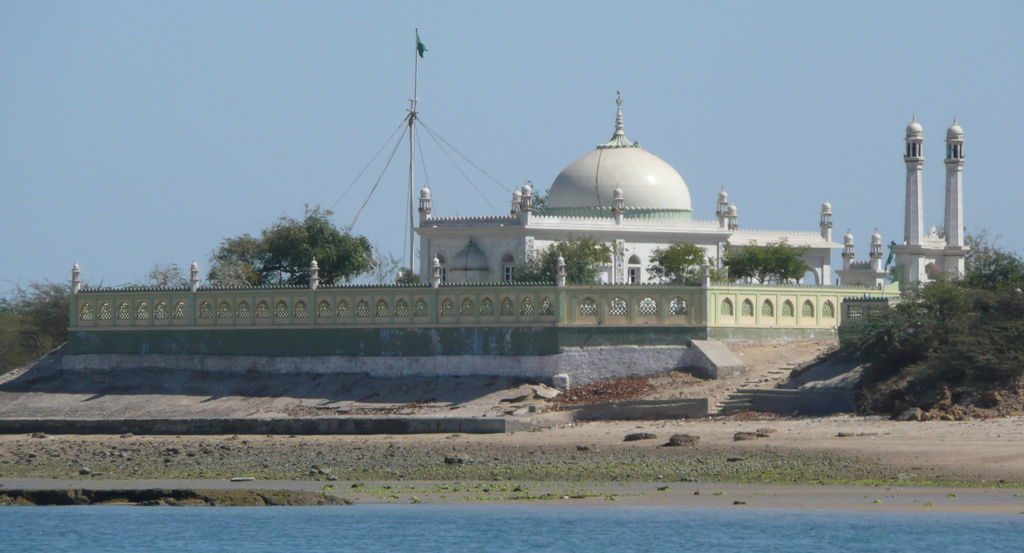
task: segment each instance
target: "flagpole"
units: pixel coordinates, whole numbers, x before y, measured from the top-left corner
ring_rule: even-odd
[[[414,137],[415,121],[417,115],[418,85],[418,63],[419,53],[418,48],[419,44],[418,31],[418,26],[415,30],[414,55],[414,92],[413,96],[410,100],[409,127],[409,183],[408,181],[409,195],[409,271],[414,273],[414,221],[413,217],[414,207],[414,147],[415,141]]]

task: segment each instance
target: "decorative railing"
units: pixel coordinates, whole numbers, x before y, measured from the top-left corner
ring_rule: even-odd
[[[232,287],[200,287],[193,291],[181,288],[124,288],[82,289],[71,296],[70,330],[107,329],[169,328],[386,327],[491,326],[634,326],[818,328],[835,328],[840,323],[842,302],[849,297],[897,297],[898,291],[843,287],[718,285],[709,286],[629,285],[556,286],[551,284],[446,283],[436,288],[424,285],[322,287],[316,289],[280,286],[252,288]]]

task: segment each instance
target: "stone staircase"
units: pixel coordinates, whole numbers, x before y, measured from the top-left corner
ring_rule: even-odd
[[[727,415],[745,411],[765,412],[786,415],[821,416],[854,411],[854,396],[851,390],[826,388],[822,389],[786,389],[740,388],[719,405],[718,414]]]

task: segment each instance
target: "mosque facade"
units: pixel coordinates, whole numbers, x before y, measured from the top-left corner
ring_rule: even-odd
[[[805,249],[803,260],[816,285],[833,285],[832,251],[842,248],[843,267],[834,273],[842,285],[880,289],[890,276],[880,235],[873,235],[868,261],[855,261],[853,235],[847,234],[842,245],[832,240],[832,205],[826,200],[817,214],[818,229],[768,230],[742,228],[737,208],[723,188],[717,196],[714,220],[695,220],[689,189],[676,169],[625,136],[620,96],[612,138],[568,165],[555,177],[544,205],[536,205],[534,192],[529,183],[513,193],[509,215],[476,217],[440,217],[433,214],[431,189],[424,187],[419,196],[420,276],[424,282],[430,279],[435,258],[445,282],[514,282],[516,267],[553,243],[588,236],[613,246],[613,254],[598,278],[605,284],[641,284],[657,282],[649,270],[655,251],[683,241],[702,247],[711,266],[720,267],[728,247],[756,247],[781,242]],[[944,274],[962,275],[965,254],[962,199],[963,131],[955,122],[947,134],[945,228],[924,234],[922,223],[921,151],[922,129],[915,119],[907,128],[905,161],[907,166],[905,229],[904,243],[892,245],[897,277],[909,284],[923,283]]]

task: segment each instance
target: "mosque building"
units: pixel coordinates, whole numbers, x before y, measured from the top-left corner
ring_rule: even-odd
[[[513,282],[516,266],[553,243],[586,236],[613,245],[613,255],[599,279],[606,284],[637,284],[653,282],[648,270],[655,250],[683,241],[701,247],[711,265],[720,267],[727,248],[758,246],[781,242],[805,249],[803,260],[816,285],[832,284],[831,250],[842,248],[843,269],[836,271],[842,285],[881,288],[889,272],[882,263],[883,251],[881,236],[876,232],[872,239],[869,262],[855,262],[853,235],[847,234],[842,245],[832,241],[832,205],[826,200],[820,208],[817,230],[757,230],[741,228],[737,208],[724,189],[718,195],[714,220],[694,220],[689,189],[680,174],[669,164],[628,139],[624,130],[620,95],[613,136],[563,169],[553,181],[545,205],[534,205],[534,193],[529,183],[513,193],[509,215],[474,217],[438,217],[433,214],[431,190],[424,186],[419,196],[420,276],[425,281],[430,279],[434,259],[438,260],[444,282]],[[905,161],[907,166],[905,242],[893,248],[898,275],[908,283],[926,282],[942,273],[962,274],[964,269],[964,241],[962,199],[963,133],[955,121],[947,133],[946,215],[944,232],[924,234],[922,223],[921,153],[922,129],[915,119],[907,128]]]

